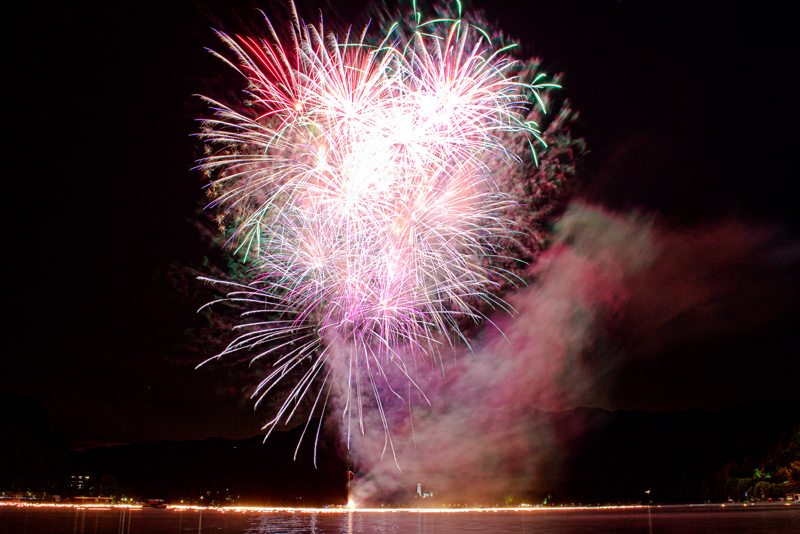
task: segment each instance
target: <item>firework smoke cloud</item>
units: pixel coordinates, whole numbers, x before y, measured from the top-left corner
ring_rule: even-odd
[[[275,416],[264,428],[269,431],[295,414],[303,399],[314,399],[307,418],[326,410],[332,389],[350,432],[351,420],[364,432],[365,409],[377,414],[388,444],[391,422],[384,413],[381,394],[428,399],[416,379],[418,366],[445,368],[442,356],[458,344],[469,344],[469,333],[484,326],[491,311],[512,312],[501,296],[511,288],[525,283],[525,266],[545,244],[543,228],[571,170],[566,163],[583,146],[569,137],[567,124],[573,115],[566,104],[545,129],[540,125],[556,82],[537,71],[537,63],[515,61],[507,39],[480,26],[475,17],[445,9],[427,21],[415,6],[392,21],[379,15],[378,31],[328,33],[324,27],[305,24],[291,5],[292,21],[285,29],[266,22],[265,38],[217,33],[229,52],[215,54],[247,79],[243,101],[226,102],[205,98],[212,111],[201,132],[208,151],[198,165],[209,177],[208,191],[227,245],[249,268],[244,280],[205,279],[230,290],[223,298],[245,309],[236,328],[241,334],[213,359],[241,351],[271,367],[254,395],[261,402],[293,376]]]

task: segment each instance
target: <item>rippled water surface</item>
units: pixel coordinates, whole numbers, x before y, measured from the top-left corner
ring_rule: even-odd
[[[451,533],[651,533],[665,534],[700,533],[800,533],[800,505],[706,505],[702,506],[673,506],[644,508],[546,509],[470,512],[438,512],[398,511],[381,513],[360,511],[331,513],[319,512],[224,512],[211,509],[201,510],[149,509],[0,506],[0,533],[45,534],[107,534],[223,533],[227,534],[418,533],[440,534]]]

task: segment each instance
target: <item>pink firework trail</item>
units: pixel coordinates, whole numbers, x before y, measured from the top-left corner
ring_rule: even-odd
[[[507,56],[508,48],[494,50],[486,34],[461,20],[437,20],[417,25],[407,39],[395,24],[377,44],[368,44],[366,28],[360,37],[325,35],[323,27],[306,25],[294,13],[290,42],[282,42],[269,22],[269,40],[218,34],[235,55],[234,61],[220,57],[247,79],[251,115],[207,98],[215,116],[205,121],[202,136],[210,150],[199,166],[212,177],[213,204],[231,224],[233,247],[253,268],[249,284],[210,280],[231,287],[227,299],[246,305],[241,335],[213,359],[239,351],[256,351],[254,359],[271,358],[273,369],[253,394],[261,402],[289,372],[302,375],[265,429],[271,432],[279,421],[291,419],[304,396],[317,387],[309,421],[319,405],[324,412],[332,384],[331,358],[349,358],[344,418],[349,422],[355,413],[363,432],[362,395],[369,394],[381,414],[387,442],[391,442],[387,420],[381,409],[378,381],[395,392],[387,374],[387,365],[417,389],[410,363],[417,358],[436,363],[440,349],[464,338],[459,324],[485,321],[477,306],[481,301],[495,308],[508,308],[495,292],[512,274],[492,265],[504,241],[513,239],[514,224],[503,216],[514,204],[491,180],[490,165],[520,160],[504,140],[523,139],[528,151],[542,141],[536,124],[524,120],[533,105],[544,106],[538,90],[554,84],[524,83],[515,75],[518,65]]]

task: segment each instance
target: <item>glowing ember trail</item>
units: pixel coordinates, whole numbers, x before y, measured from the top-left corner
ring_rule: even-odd
[[[363,514],[380,513],[418,514],[494,512],[537,513],[563,513],[576,510],[615,510],[648,509],[647,505],[569,506],[546,507],[523,504],[518,507],[461,507],[457,506],[438,508],[414,508],[410,507],[398,508],[385,507],[381,508],[359,508],[354,505],[340,506],[333,505],[319,508],[307,508],[272,506],[230,506],[214,507],[194,505],[174,505],[170,504],[165,507],[173,511],[200,511],[224,513],[243,513],[252,512],[263,513],[338,514],[359,513]],[[140,511],[145,508],[140,504],[125,505],[119,504],[108,505],[102,504],[71,504],[37,503],[13,501],[9,502],[0,502],[0,507],[15,508],[23,508],[88,509],[101,510],[124,509],[134,511]],[[792,506],[789,502],[783,506]],[[724,504],[719,508],[725,508]],[[749,506],[744,503],[743,507]]]
[[[508,308],[496,293],[515,278],[499,259],[516,226],[506,216],[515,203],[492,182],[492,168],[516,163],[542,141],[537,125],[527,120],[534,105],[545,106],[538,90],[556,85],[541,82],[542,74],[525,83],[518,75],[520,66],[507,55],[509,47],[494,49],[486,33],[459,18],[421,23],[419,13],[410,36],[396,23],[381,37],[371,40],[366,29],[359,37],[326,35],[322,26],[308,26],[293,13],[290,38],[282,41],[268,20],[270,38],[262,39],[218,33],[236,59],[221,58],[248,80],[247,111],[238,103],[229,105],[206,98],[215,115],[204,122],[202,135],[209,150],[198,166],[211,176],[210,193],[237,253],[252,265],[249,282],[207,280],[230,288],[227,299],[247,307],[241,335],[213,359],[238,351],[255,351],[254,359],[269,358],[274,368],[254,393],[259,403],[288,373],[302,373],[267,428],[270,433],[280,420],[291,418],[310,390],[316,395],[309,418],[326,407],[333,382],[333,359],[347,373],[344,415],[347,422],[356,416],[363,431],[362,400],[366,394],[380,413],[387,437],[389,428],[381,407],[379,387],[402,392],[389,376],[398,376],[415,390],[413,361],[437,362],[440,349],[464,338],[461,326],[485,321],[480,307]]]

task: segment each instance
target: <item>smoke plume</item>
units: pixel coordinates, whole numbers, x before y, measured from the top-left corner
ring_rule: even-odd
[[[593,208],[576,205],[570,208],[558,226],[555,243],[536,265],[535,284],[522,289],[508,299],[515,310],[513,317],[499,315],[493,318],[497,328],[483,333],[470,349],[461,346],[442,357],[441,365],[417,370],[417,382],[430,404],[413,388],[401,393],[402,399],[385,390],[380,395],[391,429],[387,439],[374,409],[365,410],[364,435],[351,427],[351,454],[358,468],[355,487],[356,502],[380,502],[406,499],[421,482],[426,490],[445,495],[448,501],[470,502],[530,491],[540,482],[557,478],[557,467],[550,462],[554,443],[542,411],[558,411],[578,406],[593,398],[602,373],[583,357],[586,348],[595,342],[595,323],[602,317],[616,313],[627,297],[622,280],[649,265],[655,256],[648,222],[634,218],[624,219]]]
[[[684,375],[669,383],[690,403],[702,403],[702,398],[685,391],[692,386],[691,375],[703,362],[690,362],[671,351],[712,339],[756,331],[797,310],[799,248],[774,228],[732,221],[688,229],[669,229],[643,216],[615,214],[593,206],[572,204],[555,228],[554,242],[531,269],[534,283],[507,298],[516,313],[491,316],[495,328],[486,329],[468,348],[462,346],[447,353],[437,365],[421,366],[413,374],[422,393],[410,387],[405,391],[380,390],[390,432],[387,438],[374,406],[365,406],[363,434],[355,421],[350,426],[350,454],[356,469],[354,496],[357,503],[408,502],[419,484],[448,502],[499,503],[504,496],[515,498],[546,494],[559,485],[559,459],[566,457],[565,444],[582,429],[571,429],[572,435],[554,434],[551,413],[586,406],[616,408],[625,391],[637,391],[636,383],[617,388],[621,379],[630,380],[630,368],[644,361],[654,374],[676,360],[684,367]],[[339,388],[339,401],[347,393],[345,386]],[[638,387],[647,389],[649,383],[644,377]],[[706,390],[705,383],[697,383],[696,390]]]

